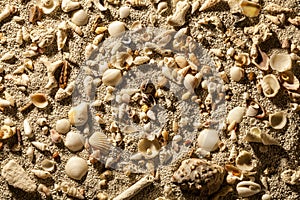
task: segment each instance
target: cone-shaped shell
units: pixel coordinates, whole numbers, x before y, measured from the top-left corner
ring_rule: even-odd
[[[273,54],[270,58],[270,65],[272,69],[278,71],[278,72],[282,72],[290,70],[292,67],[292,60],[290,56],[291,55],[285,54]]]
[[[271,114],[269,116],[269,121],[271,126],[275,129],[280,129],[284,128],[287,122],[287,120],[286,113],[281,111],[279,112],[275,112],[277,113]]]
[[[111,145],[107,138],[107,137],[104,133],[100,132],[94,132],[89,139],[89,144],[95,149],[100,150],[101,154],[107,154],[109,152]]]
[[[275,75],[271,74],[267,74],[269,75],[264,76],[262,81],[261,84],[263,91],[264,95],[267,97],[275,97],[278,92],[280,88],[280,84],[279,84],[278,80]]]
[[[86,161],[84,159],[77,156],[73,156],[75,157],[71,157],[67,162],[65,168],[66,174],[71,178],[77,180],[81,180],[83,176],[85,176],[88,170],[88,166]]]
[[[85,124],[87,122],[88,118],[88,104],[84,102],[74,107],[72,107],[69,112],[68,114],[69,120],[71,124],[77,126],[81,126]]]
[[[47,95],[43,93],[36,93],[31,95],[30,94],[31,101],[36,107],[41,108],[45,108],[48,104]]]
[[[88,16],[86,12],[87,11],[85,11],[81,9],[82,10],[74,11],[74,12],[72,16],[71,21],[78,26],[83,26],[87,24],[88,22]]]
[[[141,139],[138,143],[138,150],[146,159],[150,159],[153,158],[158,155],[159,151],[159,150],[161,147],[159,143],[156,139],[152,140],[145,139]]]
[[[266,133],[261,133],[262,144],[263,143],[265,145],[275,145],[279,146],[280,145],[278,141],[270,135]]]

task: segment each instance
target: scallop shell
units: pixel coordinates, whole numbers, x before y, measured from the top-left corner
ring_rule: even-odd
[[[269,121],[271,126],[275,129],[280,129],[284,128],[287,122],[287,117],[285,112],[281,111],[279,112],[277,112],[269,115]]]
[[[56,128],[55,128],[58,133],[64,134],[68,132],[70,130],[71,126],[70,121],[67,119],[59,119],[61,120],[57,120],[56,123]]]
[[[261,186],[258,184],[251,181],[243,181],[239,183],[238,183],[236,187],[237,192],[240,197],[248,197],[256,194],[260,192],[261,190]]]
[[[84,138],[80,133],[69,131],[71,132],[68,132],[66,136],[65,143],[64,143],[66,147],[70,150],[76,152],[74,151],[78,151],[82,149],[84,145]]]
[[[254,167],[252,160],[252,154],[246,151],[241,151],[243,152],[240,152],[236,159],[236,165],[240,170],[245,171],[251,171]]]
[[[278,93],[280,88],[280,84],[279,84],[278,80],[275,75],[271,74],[267,74],[269,75],[264,76],[262,81],[261,84],[263,92],[266,97],[275,97],[277,93]]]
[[[108,31],[109,33],[112,37],[116,37],[120,35],[124,32],[125,32],[125,24],[123,22],[117,21],[112,22],[108,27]]]
[[[104,73],[102,79],[103,83],[108,86],[114,86],[118,85],[121,81],[122,79],[122,74],[120,70],[118,69],[107,69]]]
[[[60,2],[59,0],[37,0],[36,3],[37,1],[37,6],[41,8],[43,11],[43,13],[48,14],[50,14],[52,12],[59,6]]]
[[[219,138],[218,133],[216,130],[212,129],[205,129],[201,131],[197,139],[198,146],[203,149],[210,152],[216,150],[218,147]]]
[[[107,137],[104,133],[100,132],[94,132],[89,139],[89,144],[95,149],[100,150],[101,154],[107,154],[109,152],[111,145],[107,138]]]
[[[156,139],[152,140],[145,139],[141,139],[138,143],[138,152],[143,154],[142,155],[147,159],[151,159],[157,156],[161,147],[159,142]]]
[[[31,101],[36,107],[41,108],[45,108],[48,104],[47,95],[43,93],[34,93],[36,94],[31,94],[30,97]]]
[[[270,58],[270,65],[272,69],[278,71],[278,72],[282,72],[290,70],[292,67],[292,60],[289,54],[273,54]]]
[[[88,16],[86,12],[87,11],[85,11],[81,9],[82,10],[75,11],[72,16],[71,21],[78,26],[83,26],[87,24],[88,22],[89,17]]]
[[[48,159],[44,159],[41,163],[41,168],[46,171],[51,172],[55,169],[56,162],[53,161]]]
[[[76,106],[77,107],[72,107],[68,113],[70,123],[73,125],[77,126],[81,126],[85,124],[87,122],[88,118],[88,104],[84,102],[82,102],[82,103]]]
[[[77,156],[72,156],[67,162],[65,166],[65,170],[67,175],[71,178],[76,180],[80,180],[86,175],[88,171],[88,167],[87,163],[84,159]]]

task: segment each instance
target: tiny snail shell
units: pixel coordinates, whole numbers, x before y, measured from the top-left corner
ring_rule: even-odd
[[[130,7],[126,6],[122,6],[119,10],[119,11],[120,18],[124,19],[122,18],[127,18],[129,16],[130,12]]]
[[[31,101],[36,107],[41,108],[45,108],[48,104],[47,96],[43,93],[34,93],[36,94],[31,94],[30,97]]]
[[[85,11],[81,9],[82,10],[75,11],[72,16],[71,21],[78,26],[83,26],[87,24],[88,22],[88,16],[86,12],[87,11]]]
[[[31,170],[32,173],[39,178],[45,179],[51,177],[51,175],[48,171],[38,170],[32,169],[34,170]]]
[[[65,141],[65,146],[72,151],[78,151],[82,149],[84,145],[84,140],[83,136],[79,133],[70,131],[70,132],[67,133]]]
[[[32,145],[33,145],[38,149],[42,151],[45,151],[47,148],[47,144],[35,141],[33,141],[32,143],[31,141]]]
[[[242,181],[237,184],[236,189],[237,191],[239,196],[242,197],[248,197],[256,194],[261,191],[261,186],[258,184],[251,181]]]
[[[83,176],[85,176],[88,171],[88,167],[87,163],[84,159],[77,156],[72,156],[67,162],[65,166],[65,170],[67,175],[71,178],[77,180],[81,180]]]
[[[108,31],[111,36],[114,37],[118,36],[124,32],[125,32],[125,24],[123,22],[117,21],[115,21],[111,23],[108,27]]]
[[[107,69],[104,73],[102,79],[103,83],[107,86],[114,86],[118,85],[121,81],[122,79],[122,74],[120,70],[116,69]]]
[[[36,121],[39,126],[45,126],[47,123],[47,119],[45,118],[38,118],[37,121]]]
[[[70,129],[71,125],[69,120],[67,119],[59,119],[61,120],[57,120],[56,125],[56,131],[59,133],[63,134],[67,133]]]

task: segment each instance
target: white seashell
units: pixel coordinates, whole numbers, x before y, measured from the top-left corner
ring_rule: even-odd
[[[24,135],[30,138],[33,137],[33,132],[29,121],[27,120],[29,119],[25,119],[23,122],[24,130]]]
[[[2,56],[0,60],[1,61],[7,61],[13,58],[14,58],[15,55],[13,51],[10,51],[8,52],[3,55]]]
[[[160,14],[160,15],[168,10],[168,3],[166,2],[160,2],[157,7],[157,13]]]
[[[4,125],[2,127],[1,125],[0,134],[0,139],[7,139],[13,136],[16,132],[16,131],[15,129],[10,127],[11,126]]]
[[[122,18],[123,19],[128,17],[130,13],[130,7],[126,6],[122,6],[121,8],[120,6],[119,12],[120,18]]]
[[[188,63],[186,58],[184,57],[186,56],[179,55],[175,57],[175,61],[176,63],[180,68],[184,68],[188,66]]]
[[[292,67],[292,60],[289,54],[272,54],[270,58],[270,63],[269,63],[272,69],[278,71],[278,72],[282,72],[290,70]]]
[[[71,126],[70,121],[67,119],[59,119],[61,120],[57,120],[56,123],[56,131],[59,133],[63,134],[67,133],[70,130]]]
[[[51,190],[43,184],[39,184],[37,190],[39,193],[42,193],[46,195],[46,196],[50,196],[51,194]]]
[[[27,151],[26,149],[26,154],[31,162],[32,162],[34,155],[34,148],[32,147],[28,147]]]
[[[78,26],[83,26],[87,24],[88,22],[88,18],[89,20],[88,14],[85,12],[87,11],[85,11],[81,9],[82,10],[75,11],[72,15],[71,21]]]
[[[53,161],[48,159],[44,159],[41,163],[41,168],[46,171],[51,172],[55,169],[56,162]]]
[[[87,122],[88,118],[88,104],[84,102],[82,102],[82,103],[76,106],[77,107],[72,107],[68,113],[69,120],[71,124],[76,126],[80,126],[84,125]]]
[[[137,65],[141,65],[149,61],[151,59],[147,56],[138,56],[134,59],[133,64]]]
[[[116,37],[123,33],[124,31],[125,33],[125,24],[123,22],[117,21],[115,21],[111,23],[108,27],[108,31],[110,35],[110,36],[115,37]]]
[[[84,138],[80,133],[69,131],[71,132],[68,132],[66,136],[65,143],[64,143],[66,147],[70,150],[75,152],[81,150],[83,148],[84,144]]]
[[[70,21],[68,21],[68,23],[71,29],[80,36],[83,36],[83,32],[81,28],[74,23]]]
[[[275,129],[280,129],[284,128],[287,122],[287,120],[286,113],[282,111],[278,112],[277,112],[269,115],[269,121],[271,126]]]
[[[102,78],[102,82],[107,86],[114,86],[118,85],[121,81],[122,79],[122,74],[120,70],[118,69],[107,69],[104,73]]]
[[[243,69],[239,67],[233,66],[235,67],[231,67],[230,70],[230,76],[232,80],[237,82],[241,80],[243,78],[244,74],[244,69]]]
[[[93,45],[99,45],[102,40],[104,36],[104,34],[100,34],[96,36],[93,41]]]
[[[4,122],[4,125],[12,127],[14,124],[15,123],[11,120],[13,119],[7,118],[5,118],[3,122]]]
[[[33,146],[34,146],[38,149],[42,151],[45,151],[47,148],[47,144],[35,141],[31,142]]]
[[[275,75],[271,74],[267,74],[269,75],[264,76],[262,81],[261,84],[262,89],[265,96],[268,97],[272,97],[276,96],[280,88],[280,84],[279,84],[278,80]]]
[[[240,170],[245,171],[251,171],[254,167],[252,160],[252,154],[246,151],[241,151],[243,152],[240,152],[236,159],[236,165]]]
[[[36,3],[37,1],[37,6],[41,8],[43,11],[43,13],[48,14],[50,14],[52,12],[59,6],[60,2],[59,0],[37,0]]]
[[[11,105],[10,101],[0,98],[0,107],[7,107],[11,106]]]
[[[236,189],[238,193],[239,196],[242,197],[248,197],[256,194],[260,192],[261,190],[261,186],[258,184],[251,181],[242,181],[237,184]]]
[[[21,29],[19,30],[18,31],[16,37],[16,42],[18,45],[22,45],[23,43],[23,38],[22,29]]]
[[[61,7],[61,8],[64,12],[68,12],[76,10],[80,8],[81,7],[81,3],[80,2],[76,2],[69,0],[62,0]]]
[[[83,176],[85,176],[88,171],[88,167],[87,163],[84,159],[77,156],[72,156],[67,162],[65,166],[65,170],[67,175],[71,178],[77,180],[81,180]]]
[[[16,10],[17,10],[15,6],[7,5],[4,10],[1,11],[0,16],[0,22],[7,18],[8,17],[12,14],[16,12]]]
[[[142,139],[138,142],[138,152],[143,154],[143,156],[147,159],[151,159],[157,156],[161,147],[160,143],[155,139],[154,140]]]
[[[216,131],[212,129],[205,129],[201,131],[197,139],[198,146],[203,149],[210,152],[216,150],[218,147],[219,137],[217,131]]]
[[[222,0],[205,0],[203,4],[201,6],[199,10],[199,11],[203,11],[208,9],[212,7],[221,1]]]
[[[48,104],[47,95],[43,93],[34,93],[36,94],[31,94],[30,97],[31,101],[33,104],[34,105],[39,108],[45,108]]]
[[[197,84],[197,78],[194,76],[190,74],[187,74],[184,78],[184,79],[183,83],[185,88],[192,93],[194,93],[194,90]]]
[[[65,44],[67,40],[67,34],[66,30],[59,29],[56,33],[57,41],[57,46],[59,51],[64,48]]]
[[[92,147],[94,149],[100,150],[101,154],[107,154],[109,152],[111,145],[107,138],[107,137],[104,133],[100,132],[94,132],[90,137],[88,141],[89,141],[89,143]]]
[[[31,170],[32,173],[39,178],[45,179],[51,177],[51,175],[48,171],[38,170],[32,169],[34,170]]]
[[[192,7],[191,14],[193,14],[199,9],[200,5],[200,1],[195,1],[192,3]]]
[[[47,119],[45,118],[38,118],[37,121],[36,121],[39,126],[43,126],[47,125]]]
[[[239,106],[234,108],[230,111],[229,112],[227,117],[227,121],[229,125],[230,124],[234,121],[237,123],[241,123],[242,120],[244,115],[245,115],[246,110],[247,109],[243,107],[239,107]]]
[[[56,130],[52,129],[51,128],[50,133],[51,139],[53,143],[60,143],[61,141],[61,136]]]

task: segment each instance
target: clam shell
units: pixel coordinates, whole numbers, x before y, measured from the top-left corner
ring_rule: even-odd
[[[280,88],[280,84],[279,84],[278,80],[275,75],[271,74],[267,74],[269,75],[264,76],[262,81],[261,84],[263,91],[264,95],[267,97],[275,97],[277,93],[278,93]]]
[[[239,67],[233,66],[235,67],[231,67],[230,70],[230,76],[232,80],[237,82],[241,80],[243,78],[244,74],[244,69],[243,69]]]
[[[53,161],[48,159],[44,159],[41,163],[41,168],[46,171],[51,172],[55,169],[56,162]]]
[[[87,163],[84,159],[77,156],[72,156],[67,162],[65,166],[65,171],[68,176],[73,179],[77,180],[81,180],[83,176],[85,176],[88,171],[88,167]]]
[[[251,171],[254,167],[252,160],[252,156],[251,153],[250,153],[246,151],[241,151],[243,152],[240,152],[236,159],[236,165],[240,170],[245,171]]]
[[[56,131],[59,133],[63,134],[67,133],[70,129],[71,128],[71,124],[69,120],[67,119],[59,119],[61,120],[57,120],[56,123]]]
[[[213,129],[205,129],[201,131],[197,139],[198,146],[203,149],[210,152],[216,150],[218,147],[219,137],[217,131]]]
[[[121,81],[122,79],[122,74],[120,70],[118,69],[107,69],[104,73],[102,79],[103,83],[108,86],[114,86],[118,85]]]
[[[87,11],[85,11],[81,9],[82,10],[75,11],[72,16],[71,21],[78,26],[83,26],[87,24],[88,22],[88,16],[86,12]]]
[[[43,11],[43,13],[48,14],[50,14],[52,12],[59,6],[60,2],[59,0],[46,0],[48,1],[42,0],[37,0],[36,3],[37,6],[40,7]]]
[[[269,121],[271,126],[275,129],[280,129],[284,128],[287,122],[287,120],[286,113],[281,111],[279,112],[277,112],[269,115]]]
[[[111,145],[107,138],[107,137],[104,133],[100,132],[96,132],[92,134],[89,139],[89,144],[95,149],[100,150],[101,154],[107,154],[109,152]]]
[[[138,152],[143,154],[143,156],[147,159],[151,159],[157,156],[161,147],[159,142],[156,139],[152,140],[145,139],[141,139],[138,143]]]
[[[248,197],[256,194],[260,192],[261,190],[261,186],[258,184],[251,181],[243,181],[239,183],[238,183],[236,187],[237,192],[240,197]]]
[[[74,151],[78,151],[82,149],[84,145],[84,138],[80,133],[69,131],[71,132],[68,132],[66,136],[65,143],[64,143],[66,147],[70,150],[76,152]]]
[[[112,22],[108,27],[108,31],[109,33],[112,37],[116,37],[118,36],[124,32],[125,32],[125,24],[123,22],[117,21]]]
[[[122,6],[119,10],[119,11],[120,18],[124,19],[122,18],[127,18],[129,16],[130,12],[130,7],[126,6]]]
[[[36,94],[31,94],[30,97],[31,101],[36,107],[41,108],[45,108],[48,104],[47,95],[43,93],[34,93]]]
[[[84,102],[74,107],[72,107],[69,112],[68,114],[70,123],[73,125],[77,126],[81,126],[85,124],[87,122],[88,118],[88,104]]]
[[[246,108],[242,107],[238,107],[240,106],[234,108],[230,111],[229,112],[227,117],[227,121],[229,125],[230,124],[234,121],[237,123],[240,123],[242,121],[244,114],[245,116]]]
[[[274,53],[270,58],[270,65],[272,69],[278,71],[278,72],[282,72],[286,71],[291,70],[292,66],[292,60],[289,54],[278,54]]]

